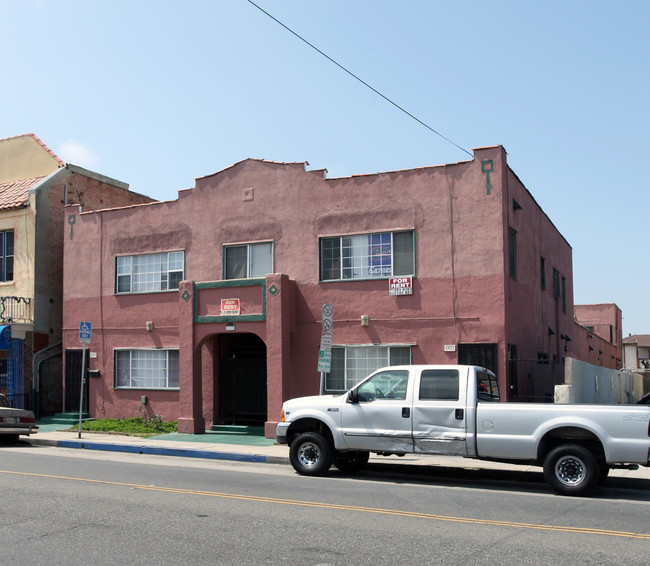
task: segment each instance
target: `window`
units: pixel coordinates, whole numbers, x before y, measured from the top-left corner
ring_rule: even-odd
[[[223,275],[224,279],[237,279],[261,277],[273,272],[273,251],[271,242],[262,243],[225,246],[223,253]]]
[[[382,399],[405,400],[407,391],[409,374],[408,370],[387,370],[377,374],[364,383],[357,389],[358,399],[360,403],[367,402],[371,402],[377,399]]]
[[[173,290],[177,290],[180,282],[184,276],[184,251],[128,256],[121,256],[116,258],[116,293],[140,293]]]
[[[390,232],[338,237],[320,238],[320,281],[383,278],[400,275],[414,275],[415,270],[414,249],[414,234],[412,230],[407,232]]]
[[[513,228],[509,228],[509,263],[510,275],[512,278],[517,279],[517,232]]]
[[[115,350],[115,388],[123,388],[154,389],[179,388],[179,350]]]
[[[459,400],[459,374],[458,370],[423,370],[421,374],[420,383],[419,400]]]
[[[566,278],[562,276],[561,281],[561,287],[562,305],[562,309],[565,314],[567,310],[566,291]]]
[[[544,257],[540,257],[540,261],[541,283],[541,289],[544,290],[546,289],[546,261]]]
[[[348,346],[346,347],[332,347],[331,370],[326,376],[325,385],[325,390],[329,392],[341,392],[349,389],[380,367],[411,364],[411,346]]]
[[[560,273],[554,267],[553,272],[553,295],[555,298],[559,298],[561,294],[560,279]]]
[[[14,277],[14,230],[8,230],[6,231],[0,231],[0,281],[4,282],[13,281]]]
[[[492,401],[496,402],[500,401],[500,396],[496,376],[482,372],[477,372],[478,384],[478,389],[477,394],[478,400],[488,401]]]

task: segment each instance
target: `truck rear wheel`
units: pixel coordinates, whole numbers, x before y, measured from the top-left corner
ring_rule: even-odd
[[[325,474],[331,467],[333,452],[327,440],[320,434],[313,432],[307,432],[298,435],[292,442],[290,448],[290,461],[295,471],[302,475],[313,476],[319,476]]]
[[[575,444],[565,444],[557,447],[550,451],[544,461],[544,476],[546,481],[555,492],[563,495],[576,496],[584,494],[594,486],[599,478],[600,472],[597,460],[593,453],[583,446]]]

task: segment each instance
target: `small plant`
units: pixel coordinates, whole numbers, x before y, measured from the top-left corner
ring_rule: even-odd
[[[152,414],[150,418],[145,422],[146,426],[151,428],[156,431],[162,431],[164,422],[162,415]]]

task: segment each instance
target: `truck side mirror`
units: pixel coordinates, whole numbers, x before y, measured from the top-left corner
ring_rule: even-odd
[[[354,404],[358,403],[358,393],[356,388],[351,390],[348,393],[347,399],[350,403]]]

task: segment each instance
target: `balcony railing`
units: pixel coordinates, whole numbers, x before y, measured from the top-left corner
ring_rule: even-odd
[[[25,297],[4,296],[0,298],[0,324],[20,323],[29,324],[33,323],[33,299]]]

